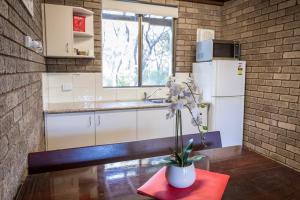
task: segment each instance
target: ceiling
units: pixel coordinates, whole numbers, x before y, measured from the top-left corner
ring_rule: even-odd
[[[192,2],[201,3],[215,5],[224,5],[224,1],[225,2],[230,0],[180,0],[183,1]]]

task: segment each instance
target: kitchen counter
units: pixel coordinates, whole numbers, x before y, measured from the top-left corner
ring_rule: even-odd
[[[49,103],[47,107],[44,110],[45,113],[66,113],[77,112],[98,111],[104,111],[117,110],[134,109],[155,108],[167,107],[170,103],[155,103],[148,101],[110,101],[106,102],[79,102],[53,103]]]

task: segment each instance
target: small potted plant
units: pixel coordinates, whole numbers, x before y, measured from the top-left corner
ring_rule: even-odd
[[[169,108],[170,112],[166,115],[167,119],[172,119],[170,118],[176,117],[175,139],[175,148],[171,156],[164,160],[165,164],[167,164],[166,175],[169,184],[177,188],[185,188],[191,186],[194,182],[196,177],[195,174],[194,162],[201,160],[204,156],[200,155],[196,155],[192,157],[189,156],[193,149],[193,139],[189,140],[188,144],[184,147],[183,141],[181,112],[185,108],[188,110],[192,117],[192,124],[198,128],[201,144],[204,145],[205,134],[207,130],[207,127],[202,125],[202,121],[201,114],[199,109],[199,105],[204,106],[203,104],[200,104],[202,97],[199,93],[193,79],[189,78],[186,82],[180,83],[176,83],[174,78],[170,77],[170,78],[166,85],[169,89],[168,100],[170,103]]]

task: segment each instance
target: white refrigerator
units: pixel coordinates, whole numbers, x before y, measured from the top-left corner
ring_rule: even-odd
[[[243,137],[244,102],[245,88],[245,81],[246,63],[245,61],[231,60],[214,60],[210,62],[193,63],[193,78],[203,94],[203,101],[210,103],[208,115],[208,131],[220,131],[221,135],[222,145],[224,147],[238,145],[242,145]]]

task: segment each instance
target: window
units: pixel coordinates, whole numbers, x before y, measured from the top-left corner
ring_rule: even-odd
[[[163,85],[167,82],[168,78],[172,73],[173,44],[172,25],[172,18],[160,17],[149,15],[143,17],[143,51],[142,56],[143,60],[142,65],[142,84],[140,84],[144,86],[159,85]]]
[[[139,30],[138,18],[135,14],[131,13],[127,13],[108,11],[103,11],[102,27],[103,31],[102,35],[103,39],[103,86],[108,87],[136,86],[138,85],[138,28]]]
[[[172,73],[173,63],[173,18],[151,15],[138,15],[128,12],[124,12],[103,10],[102,15],[102,31],[103,53],[103,87],[126,87],[149,86],[160,86],[164,85]]]

